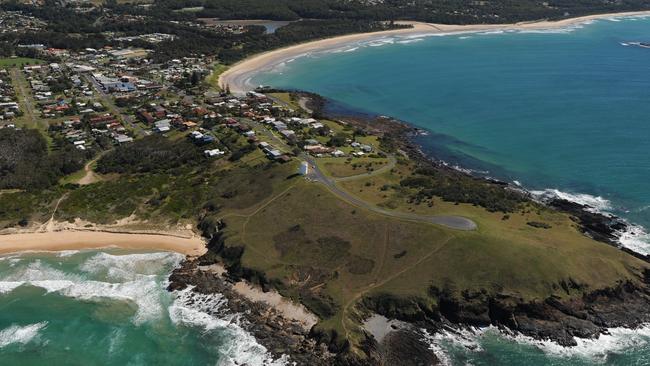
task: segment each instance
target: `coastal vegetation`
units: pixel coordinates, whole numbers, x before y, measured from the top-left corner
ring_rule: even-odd
[[[0,189],[19,189],[34,190],[47,188],[55,184],[63,176],[81,169],[86,158],[86,154],[68,145],[61,147],[54,151],[49,151],[47,142],[41,133],[36,130],[24,130],[0,129]]]
[[[448,24],[493,24],[548,19],[554,20],[591,14],[640,10],[648,9],[648,5],[641,1],[634,0],[617,3],[590,1],[562,3],[542,3],[531,1],[512,3],[500,1],[451,3],[438,1],[424,1],[408,2],[401,0],[381,2],[344,2],[337,0],[318,1],[314,0],[304,1],[285,0],[271,3],[265,0],[230,1],[218,0],[157,0],[151,7],[129,2],[105,2],[102,8],[89,8],[79,13],[73,5],[62,6],[50,0],[40,5],[32,5],[12,0],[0,2],[0,10],[20,11],[47,22],[46,28],[40,32],[5,33],[0,36],[0,55],[34,57],[37,53],[33,48],[15,48],[16,44],[43,44],[49,47],[73,50],[98,49],[105,47],[140,47],[153,50],[153,59],[158,62],[178,58],[214,54],[221,64],[229,65],[253,54],[301,42],[346,34],[377,31],[407,27],[395,21],[411,20]],[[246,25],[244,32],[232,32],[193,26],[189,24],[205,18],[292,20],[287,24],[268,34],[262,25]],[[175,38],[154,44],[138,38],[127,40],[109,37],[114,33],[133,35],[148,33],[170,34]],[[111,12],[116,16],[106,17],[105,12]],[[192,8],[191,12],[178,10]]]
[[[194,225],[208,240],[208,252],[200,260],[202,264],[223,263],[232,279],[245,279],[300,302],[321,319],[311,333],[334,351],[361,357],[365,336],[360,321],[368,310],[404,320],[438,318],[442,312],[451,320],[487,325],[492,321],[488,305],[498,299],[500,305],[576,301],[596,291],[623,285],[642,287],[649,264],[613,247],[586,237],[571,216],[531,201],[522,192],[506,189],[500,184],[476,178],[404,154],[403,126],[385,120],[375,123],[372,130],[360,123],[324,121],[333,135],[355,136],[362,141],[382,148],[352,163],[344,158],[328,158],[318,163],[341,189],[380,209],[429,216],[462,216],[478,224],[477,231],[461,231],[372,211],[333,192],[325,185],[303,179],[296,174],[298,161],[282,164],[265,159],[258,149],[228,130],[213,129],[219,138],[209,146],[226,149],[232,153],[222,159],[210,160],[201,154],[206,147],[194,144],[181,133],[173,138],[153,135],[111,149],[98,158],[95,170],[103,179],[84,186],[56,183],[64,173],[75,175],[84,161],[67,170],[50,163],[59,170],[38,176],[52,177],[52,181],[14,184],[4,187],[27,189],[0,193],[0,222],[4,227],[37,225],[50,219],[94,225],[114,225],[123,221],[139,228]],[[29,159],[11,158],[3,170],[3,182],[20,182],[21,172],[43,169],[34,162],[46,161],[55,155],[37,130],[0,130],[4,149]],[[289,102],[299,98],[283,96]]]
[[[506,23],[548,18],[553,19],[597,13],[616,12],[647,9],[647,4],[642,1],[629,1],[613,3],[606,3],[593,0],[562,2],[538,2],[527,0],[514,2],[502,1],[473,1],[451,2],[438,0],[428,1],[417,1],[395,0],[377,2],[373,1],[309,0],[285,0],[281,1],[261,0],[238,1],[234,0],[164,0],[155,2],[157,6],[173,10],[200,6],[201,10],[193,14],[198,18],[247,19],[295,20],[308,18],[313,19],[345,19],[398,20],[404,19],[449,24]]]

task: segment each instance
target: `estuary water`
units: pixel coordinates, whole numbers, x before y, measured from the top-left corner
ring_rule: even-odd
[[[650,42],[650,18],[627,17],[596,20],[562,29],[471,33],[436,36],[392,36],[347,45],[336,49],[303,55],[255,76],[251,84],[313,91],[354,110],[390,116],[409,122],[429,132],[418,140],[428,153],[451,164],[522,186],[541,196],[558,196],[590,205],[593,209],[618,215],[635,225],[630,232],[622,234],[620,243],[644,254],[650,253],[650,183],[650,49],[639,43]],[[464,334],[444,334],[431,337],[431,345],[447,357],[446,362],[455,365],[589,365],[595,363],[619,365],[650,365],[650,329],[634,331],[618,329],[596,341],[583,341],[578,348],[568,349],[525,339],[506,337],[490,328]]]
[[[115,250],[105,251],[76,251],[53,253],[28,253],[0,256],[0,365],[278,365],[285,364],[284,360],[273,360],[264,347],[240,327],[237,315],[227,313],[225,300],[218,296],[196,296],[187,291],[171,293],[165,290],[167,279],[175,266],[182,260],[183,256],[167,252],[151,253]],[[223,314],[217,316],[211,311],[223,309]]]

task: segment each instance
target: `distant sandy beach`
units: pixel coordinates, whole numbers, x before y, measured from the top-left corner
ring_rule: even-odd
[[[572,18],[556,21],[537,21],[506,24],[451,25],[416,22],[399,22],[403,24],[411,24],[412,28],[383,31],[348,35],[309,42],[258,54],[237,63],[219,76],[219,84],[223,87],[228,86],[233,94],[242,94],[253,89],[258,86],[250,85],[250,79],[259,72],[267,71],[284,62],[307,53],[331,50],[350,43],[365,41],[387,36],[406,35],[449,34],[466,33],[486,31],[531,30],[556,29],[578,24],[598,19],[632,16],[650,16],[650,11],[641,11],[637,12],[628,12],[601,14]]]
[[[170,235],[158,234],[124,233],[119,233],[96,231],[81,231],[67,230],[65,231],[57,231],[37,233],[24,233],[0,235],[0,253],[9,253],[25,251],[52,251],[94,249],[116,247],[126,249],[172,251],[191,256],[198,256],[205,253],[205,243],[201,237],[182,237]]]

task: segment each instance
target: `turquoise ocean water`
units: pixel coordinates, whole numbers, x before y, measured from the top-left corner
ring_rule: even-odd
[[[0,365],[236,365],[278,365],[286,363],[273,361],[264,348],[241,328],[237,315],[219,311],[227,308],[221,296],[196,296],[187,291],[170,293],[165,290],[167,279],[171,271],[182,259],[181,255],[169,253],[141,253],[112,250],[104,252],[90,251],[50,253],[29,253],[0,256]]]
[[[430,131],[418,139],[427,152],[449,163],[521,185],[539,195],[555,195],[588,204],[595,209],[619,215],[635,225],[630,232],[622,234],[621,243],[644,254],[650,253],[650,239],[645,228],[650,228],[650,50],[630,43],[650,41],[650,18],[627,18],[604,19],[562,29],[532,31],[488,32],[439,36],[407,36],[378,38],[292,59],[254,77],[251,84],[313,91],[356,110],[396,117]],[[584,365],[603,363],[618,365],[649,365],[650,361],[649,330],[617,330],[595,342],[582,342],[579,347],[569,350],[528,340],[507,338],[489,329],[465,335],[449,334],[432,337],[432,344],[447,354],[451,364]]]

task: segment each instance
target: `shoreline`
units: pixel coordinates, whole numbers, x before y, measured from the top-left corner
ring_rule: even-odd
[[[584,16],[554,21],[544,20],[506,24],[451,25],[410,21],[400,21],[399,24],[408,24],[414,26],[411,28],[390,30],[366,33],[352,34],[312,41],[269,51],[254,55],[236,63],[219,76],[218,83],[223,89],[227,84],[232,94],[243,94],[255,88],[248,83],[250,79],[258,73],[269,70],[282,63],[310,52],[323,52],[350,43],[369,40],[386,36],[413,35],[441,35],[470,33],[486,31],[505,31],[528,30],[558,29],[599,19],[613,18],[633,16],[650,16],[650,11],[609,13]]]
[[[168,234],[163,232],[149,233],[116,232],[102,231],[75,230],[17,233],[0,235],[0,254],[5,254],[30,251],[52,251],[96,249],[116,248],[136,250],[158,250],[175,252],[189,256],[200,256],[207,251],[204,241],[200,236],[181,237],[172,233]]]

